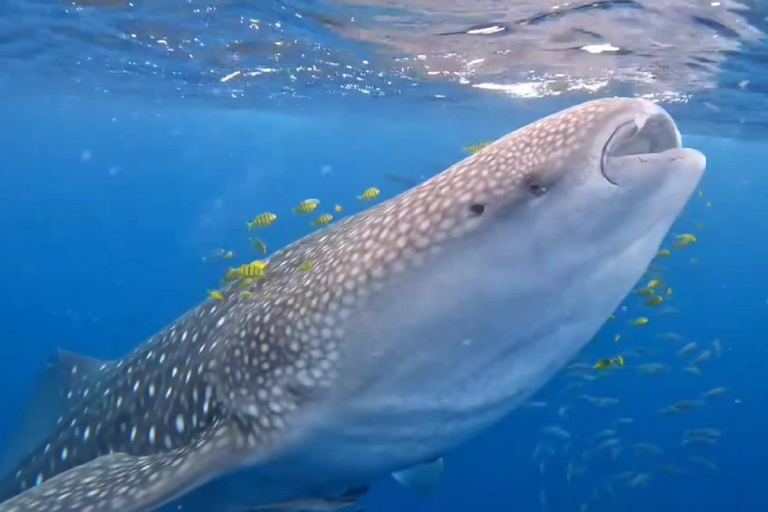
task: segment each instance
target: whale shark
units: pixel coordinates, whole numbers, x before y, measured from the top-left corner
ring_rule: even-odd
[[[677,124],[662,107],[642,99],[616,98],[590,101],[553,114],[517,130],[409,190],[287,245],[272,256],[262,278],[223,292],[223,301],[203,301],[120,360],[102,362],[72,353],[59,353],[36,396],[56,381],[57,399],[35,398],[36,411],[56,412],[44,427],[28,427],[37,437],[0,482],[0,511],[151,511],[217,478],[244,469],[253,473],[252,488],[262,504],[325,499],[374,483],[385,476],[437,460],[447,451],[496,423],[543,386],[581,350],[640,279],[703,175],[707,160],[698,150],[683,147]]]

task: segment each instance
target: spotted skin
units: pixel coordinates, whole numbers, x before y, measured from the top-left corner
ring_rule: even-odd
[[[324,402],[341,401],[385,374],[386,367],[367,373],[351,369],[370,348],[364,342],[367,323],[381,306],[397,300],[397,289],[451,252],[469,246],[500,219],[519,212],[559,183],[565,161],[575,166],[590,166],[593,154],[583,149],[584,134],[599,131],[602,120],[612,112],[627,108],[626,100],[599,100],[566,110],[516,131],[411,190],[299,240],[272,255],[264,278],[244,287],[234,282],[219,302],[207,300],[118,362],[104,365],[98,376],[72,396],[72,409],[59,420],[56,431],[0,483],[0,512],[74,510],[86,512],[111,510],[132,511],[151,510],[221,474],[243,466],[265,464],[280,452],[292,432],[299,430],[306,411],[320,408]],[[307,260],[314,263],[307,272],[300,269]],[[253,293],[253,297],[240,295],[243,290]]]

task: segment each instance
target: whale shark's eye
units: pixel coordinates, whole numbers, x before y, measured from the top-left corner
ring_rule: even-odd
[[[546,188],[540,184],[536,182],[532,182],[528,184],[528,190],[533,194],[537,196],[541,196],[542,195],[546,192]]]
[[[472,204],[469,208],[470,212],[478,216],[484,213],[485,207],[484,205],[480,204]]]

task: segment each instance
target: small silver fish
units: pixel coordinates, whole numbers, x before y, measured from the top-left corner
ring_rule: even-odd
[[[541,429],[542,433],[547,434],[564,440],[571,439],[571,434],[561,427],[554,425],[546,426]]]
[[[610,429],[605,429],[596,433],[593,438],[597,440],[605,438],[615,437],[617,434],[616,430]]]
[[[706,437],[715,438],[721,436],[721,431],[713,428],[707,427],[702,428],[698,428],[691,430],[685,431],[684,435],[687,437]]]
[[[702,363],[709,361],[711,358],[711,354],[710,350],[705,350],[705,351],[695,358],[691,363],[692,366],[696,366]]]
[[[532,460],[535,462],[539,457],[543,455],[547,455],[554,456],[555,454],[555,450],[553,446],[545,441],[541,441],[536,445],[532,454]]]
[[[697,345],[695,342],[691,342],[687,344],[678,352],[679,357],[680,356],[685,356],[691,353],[696,349]]]

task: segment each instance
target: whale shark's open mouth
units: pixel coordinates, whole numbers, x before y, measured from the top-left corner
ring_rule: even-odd
[[[651,158],[655,155],[659,155],[669,150],[682,148],[680,134],[672,118],[664,111],[660,109],[651,113],[638,113],[634,119],[619,126],[610,137],[603,150],[601,164],[601,170],[604,177],[613,185],[619,185],[618,179],[612,175],[610,162],[612,158],[632,156]]]

